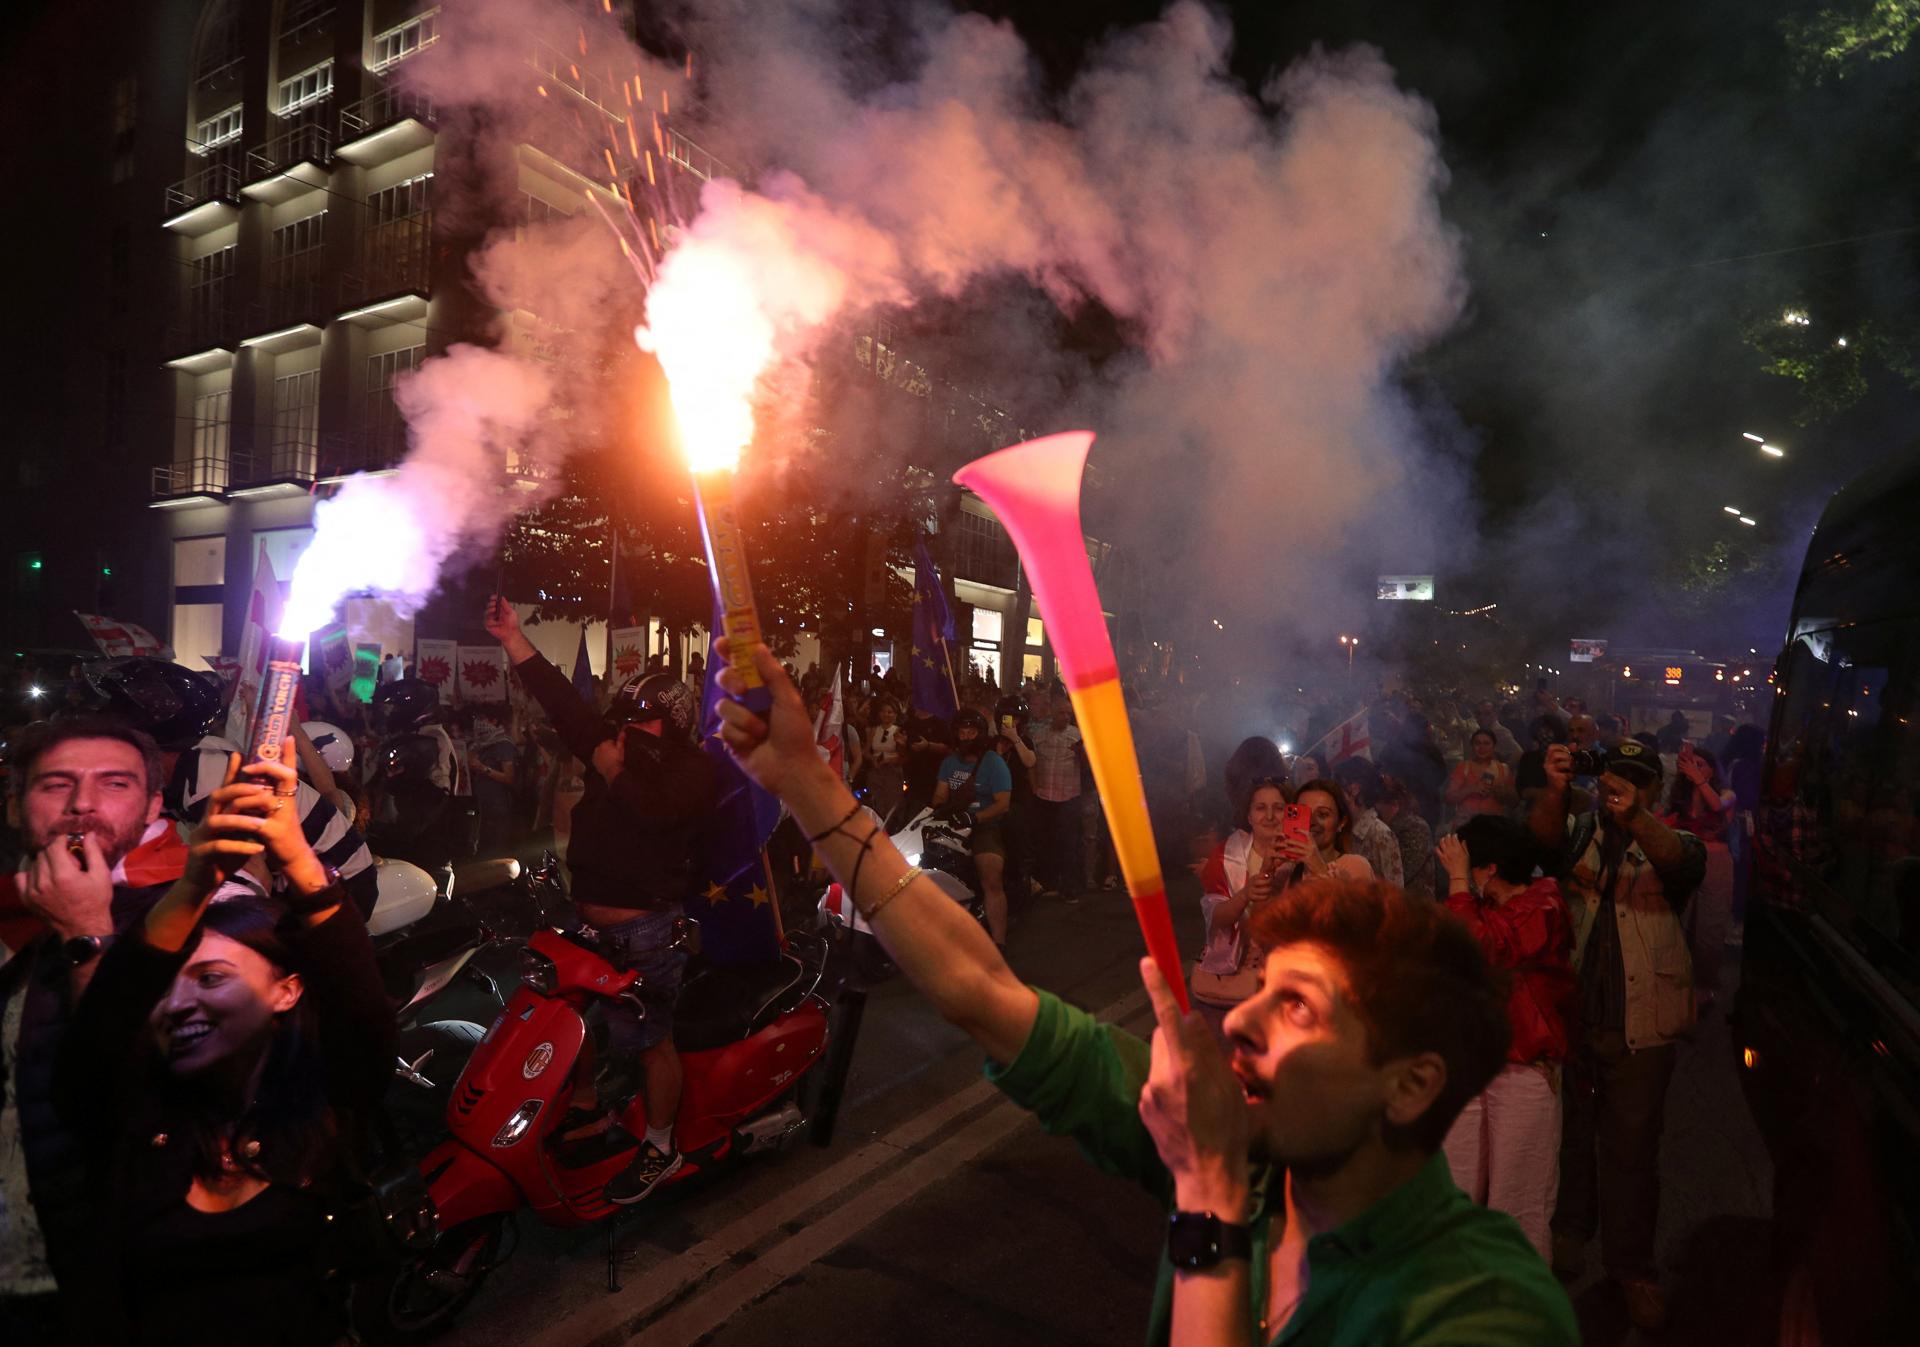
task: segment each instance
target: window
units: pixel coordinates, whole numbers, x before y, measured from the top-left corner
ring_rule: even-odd
[[[394,400],[394,391],[403,377],[417,368],[426,355],[425,346],[415,346],[369,357],[366,382],[364,426],[372,459],[390,463],[403,453],[406,445],[405,422]]]
[[[237,103],[210,117],[198,122],[193,150],[203,157],[216,147],[239,140],[243,130],[243,105]]]
[[[198,587],[224,585],[226,538],[220,535],[175,540],[173,547],[173,583],[176,591]]]
[[[189,260],[187,264],[187,323],[190,343],[196,346],[219,344],[229,319],[231,288],[238,253],[237,244],[228,246]]]
[[[977,642],[988,642],[997,643],[1002,639],[1003,616],[1000,612],[990,609],[977,607],[972,610],[972,637]]]
[[[290,46],[318,36],[332,15],[333,0],[287,0],[281,18],[280,43]]]
[[[329,98],[333,87],[333,61],[330,59],[280,82],[278,94],[278,111],[282,116]]]
[[[429,245],[432,221],[430,196],[433,176],[430,172],[369,195],[367,225],[362,245],[364,279],[369,293],[382,294],[407,289],[424,289],[428,282]]]
[[[194,484],[198,489],[224,487],[230,431],[230,391],[222,390],[195,395],[192,406],[192,459],[196,470]],[[203,480],[201,474],[204,469],[208,476]],[[218,481],[211,480],[217,474]]]
[[[313,316],[320,305],[321,284],[324,278],[326,211],[320,211],[275,230],[271,240],[268,280],[269,309],[274,323],[281,324]]]
[[[956,575],[1008,589],[1013,588],[1016,574],[1016,558],[1009,538],[996,520],[964,510],[959,517],[956,535]]]
[[[1030,616],[1027,623],[1027,632],[1026,643],[1028,647],[1041,647],[1044,643],[1044,631],[1043,620],[1036,616]]]
[[[283,585],[291,579],[298,560],[310,544],[315,531],[307,526],[282,529],[256,531],[253,536],[253,552],[256,557],[263,548],[277,581]]]
[[[319,371],[315,369],[274,379],[273,404],[272,470],[275,476],[311,476],[317,450]]]
[[[172,608],[169,643],[174,649],[177,662],[190,669],[212,670],[208,657],[222,653],[222,603],[175,604]]]
[[[436,41],[438,36],[438,20],[439,8],[435,7],[403,23],[376,35],[373,40],[373,52],[370,68],[376,72],[383,71]]]

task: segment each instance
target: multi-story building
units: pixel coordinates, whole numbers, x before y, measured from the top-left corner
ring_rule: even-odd
[[[40,440],[72,442],[87,415],[102,423],[93,457],[26,445],[8,466],[19,487],[8,506],[15,539],[8,629],[18,644],[76,643],[77,629],[52,638],[51,606],[105,611],[147,624],[189,663],[238,647],[257,557],[264,552],[283,582],[312,535],[313,503],[348,474],[391,468],[407,448],[393,390],[406,374],[456,341],[501,339],[501,321],[467,284],[471,253],[494,229],[582,212],[605,176],[572,145],[519,143],[509,151],[521,194],[514,219],[452,221],[437,205],[436,171],[474,149],[460,123],[400,79],[411,62],[434,60],[443,38],[440,7],[420,0],[156,0],[135,23],[115,27],[105,0],[75,0],[68,27],[111,34],[110,55],[95,71],[101,87],[72,95],[101,126],[113,187],[90,226],[85,271],[101,311],[77,307],[56,346],[91,377],[96,357],[109,384],[101,394],[65,393]],[[976,499],[951,497],[934,549],[959,602],[960,644],[1002,680],[1051,667],[1006,533]],[[956,461],[1018,438],[1017,426],[985,398],[953,388],[906,360],[884,330],[855,348],[853,361],[925,407],[927,468],[941,481]],[[617,98],[581,65],[538,43],[527,52],[528,87],[574,103],[589,121]],[[364,606],[359,618],[388,649],[410,647],[412,629]],[[669,132],[672,170],[706,178],[716,167],[698,148]],[[871,623],[887,631],[892,615],[875,609]],[[101,170],[76,152],[66,156],[92,174]],[[874,653],[891,653],[892,638],[875,638]]]

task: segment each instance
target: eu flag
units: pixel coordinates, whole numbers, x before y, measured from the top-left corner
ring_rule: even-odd
[[[689,905],[689,913],[701,922],[703,953],[715,965],[761,964],[779,956],[778,934],[772,906],[778,899],[772,890],[762,851],[781,814],[779,800],[753,783],[736,764],[719,736],[718,704],[726,695],[716,679],[723,663],[709,645],[703,698],[702,747],[715,761],[719,776],[719,801],[708,832],[708,853],[704,888]],[[724,632],[722,613],[715,607],[710,631]]]
[[[583,701],[592,706],[596,704],[595,688],[590,666],[585,624],[583,623],[571,680],[573,688]]]
[[[951,645],[955,634],[952,614],[924,539],[916,545],[911,658],[911,702],[915,708],[947,720],[957,712],[957,696],[953,679]]]

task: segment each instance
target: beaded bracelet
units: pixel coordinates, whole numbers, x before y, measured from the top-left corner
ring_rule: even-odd
[[[880,899],[860,913],[863,918],[870,923],[876,918],[880,911],[909,885],[913,880],[925,873],[919,866],[910,866],[899,879]]]

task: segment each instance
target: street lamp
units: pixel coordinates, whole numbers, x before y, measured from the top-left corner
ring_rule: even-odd
[[[1359,642],[1357,637],[1343,634],[1339,637],[1340,643],[1347,649],[1348,657],[1347,680],[1351,685],[1354,655],[1357,649]]]

